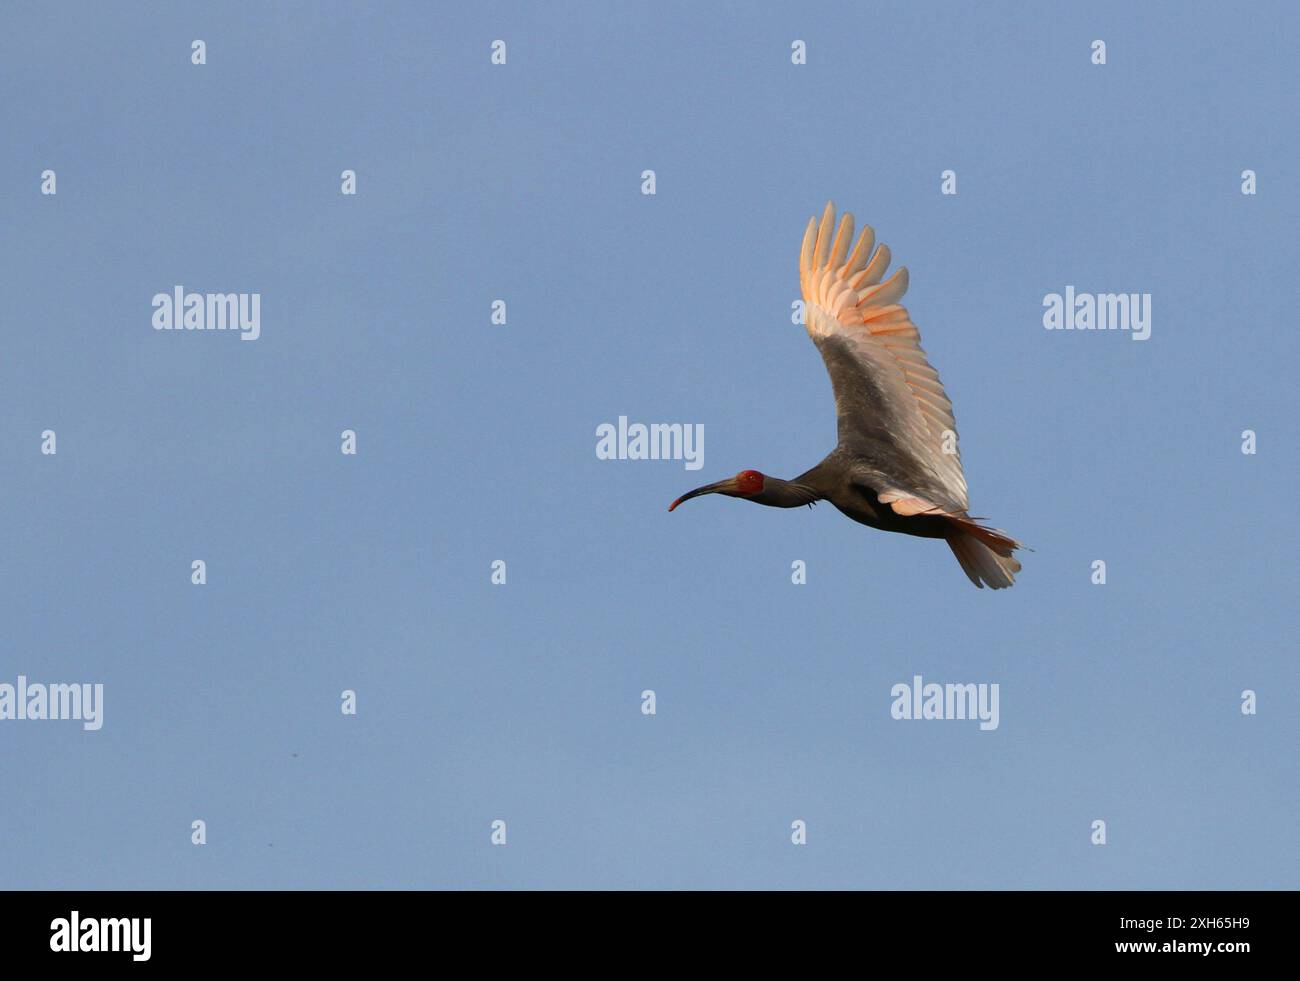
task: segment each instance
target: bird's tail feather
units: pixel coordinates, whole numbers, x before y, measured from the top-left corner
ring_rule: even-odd
[[[946,540],[966,575],[979,589],[986,585],[993,589],[1006,588],[1014,584],[1014,574],[1020,572],[1021,564],[1013,555],[1014,549],[1025,547],[1002,532],[979,525],[971,521],[960,520],[953,522],[958,526]]]

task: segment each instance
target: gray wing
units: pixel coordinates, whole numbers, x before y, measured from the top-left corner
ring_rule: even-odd
[[[851,255],[847,252],[853,229],[852,215],[845,215],[832,239],[835,212],[829,204],[820,224],[812,220],[805,235],[801,266],[806,328],[823,356],[835,392],[840,448],[862,461],[863,477],[880,491],[879,498],[901,514],[929,512],[964,513],[969,507],[952,408],[936,372],[919,344],[919,334],[905,307],[898,303],[908,286],[907,272],[901,267],[885,282],[880,281],[889,262],[889,250],[883,245],[871,255],[874,236],[870,228],[864,229]]]

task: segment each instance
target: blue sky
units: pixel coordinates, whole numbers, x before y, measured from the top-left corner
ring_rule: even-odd
[[[758,888],[1297,888],[1297,726],[1294,315],[1297,218],[1293,6],[1105,3],[1030,13],[1021,4],[488,4],[5,6],[0,13],[0,229],[6,289],[0,435],[5,497],[0,681],[103,682],[105,723],[0,721],[0,886],[68,888]],[[803,224],[830,199],[871,225],[912,276],[906,301],[956,409],[973,509],[1033,546],[1014,590],[975,591],[943,544],[866,530],[831,509],[776,511],[714,496],[665,513],[681,492],[748,467],[791,478],[834,446],[831,390],[817,352],[790,319]],[[179,283],[192,290],[261,292],[261,337],[154,332],[150,299]],[[1042,297],[1065,289],[1152,294],[1152,337],[1043,330]],[[891,687],[920,673],[927,681],[999,683],[1001,725],[890,719]],[[618,418],[705,426],[705,464],[597,460],[595,430]],[[508,846],[489,844],[492,820],[508,821]],[[357,171],[357,196],[338,193],[343,169]],[[338,452],[344,428],[358,432],[357,456]],[[492,300],[507,300],[508,324],[489,324]],[[190,585],[193,559],[207,561],[208,585]],[[1239,711],[1243,688],[1258,692],[1258,715]],[[338,710],[344,688],[358,692],[357,716]],[[939,194],[943,170],[957,172],[958,195]],[[58,455],[39,453],[43,430],[57,431]],[[190,844],[192,820],[207,821],[208,844]],[[808,845],[790,844],[794,819],[808,822]],[[1239,192],[1245,168],[1258,172],[1258,195]],[[57,195],[40,194],[42,170],[57,171]],[[790,583],[791,561],[807,562],[808,585]],[[189,63],[193,39],[207,42],[207,65]],[[507,41],[507,65],[488,63],[496,38]],[[640,714],[642,690],[657,692],[657,715]],[[790,64],[793,40],[807,41],[808,64]],[[1242,430],[1258,433],[1258,453],[1240,453]],[[1107,41],[1107,65],[1089,63],[1096,38]],[[644,169],[656,170],[657,194],[639,193]],[[1089,844],[1096,819],[1107,821],[1107,845]]]

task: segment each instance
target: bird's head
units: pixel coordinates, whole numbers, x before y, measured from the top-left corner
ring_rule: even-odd
[[[683,502],[690,499],[708,494],[718,493],[733,497],[754,498],[764,491],[765,477],[761,472],[754,470],[745,470],[730,478],[697,488],[686,493],[673,502],[668,508],[670,512]]]

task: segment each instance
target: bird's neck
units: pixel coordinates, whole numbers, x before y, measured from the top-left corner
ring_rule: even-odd
[[[790,508],[812,504],[821,498],[821,494],[810,486],[796,482],[765,476],[763,491],[749,499],[764,505],[783,508]]]

